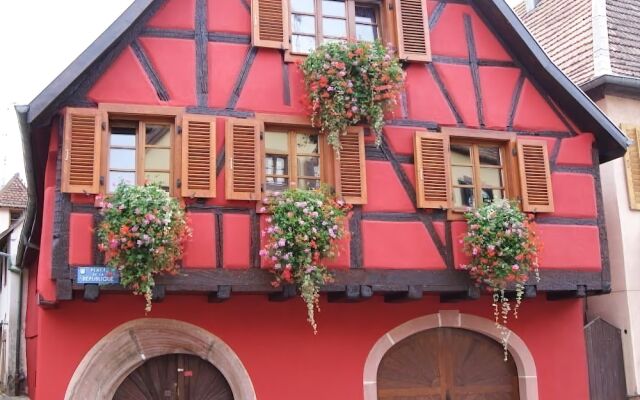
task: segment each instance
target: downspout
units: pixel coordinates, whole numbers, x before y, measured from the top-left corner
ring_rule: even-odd
[[[12,269],[12,271],[20,274],[19,285],[18,314],[17,323],[15,360],[14,383],[14,396],[20,396],[20,382],[23,376],[20,370],[21,364],[21,347],[22,337],[21,333],[22,329],[22,320],[23,314],[22,310],[23,306],[23,299],[24,291],[23,293],[24,284],[23,280],[24,276],[24,270],[21,268]]]
[[[33,168],[33,164],[31,142],[31,130],[27,120],[27,116],[30,106],[18,105],[15,108],[17,114],[19,126],[21,134],[25,172],[27,183],[28,198],[24,224],[17,250],[16,259],[16,266],[22,269],[26,253],[31,248],[39,249],[33,245],[31,241],[33,231],[36,220],[35,216],[37,204],[36,183]]]

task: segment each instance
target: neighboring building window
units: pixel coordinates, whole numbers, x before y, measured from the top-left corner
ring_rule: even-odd
[[[483,144],[461,141],[452,141],[450,146],[451,152],[451,169],[453,200],[453,209],[464,209],[505,197],[506,185],[507,184],[504,173],[504,146],[497,144]]]
[[[265,157],[264,162],[264,182],[265,192],[270,193],[284,190],[291,187],[295,187],[303,189],[318,189],[323,179],[322,168],[323,155],[321,150],[322,146],[322,139],[317,133],[310,130],[298,129],[288,130],[280,129],[266,129],[264,136]]]
[[[11,210],[10,213],[10,224],[12,225],[19,220],[22,215],[23,212],[19,210]]]
[[[353,40],[373,42],[381,36],[379,23],[380,8],[376,3],[357,2],[352,0],[341,1],[329,0],[290,0],[291,18],[291,53],[296,54],[308,54],[321,44],[334,41],[342,41]]]
[[[157,183],[166,190],[170,191],[173,170],[172,161],[173,125],[167,122],[157,121],[135,121],[115,120],[110,122],[108,157],[107,192],[113,192],[118,184],[122,182],[129,184]]]

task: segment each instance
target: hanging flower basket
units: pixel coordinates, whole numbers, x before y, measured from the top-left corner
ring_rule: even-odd
[[[538,252],[539,248],[534,227],[528,216],[519,210],[517,204],[504,200],[497,200],[483,205],[477,209],[468,211],[465,215],[468,225],[468,231],[464,239],[464,252],[472,258],[469,264],[462,266],[478,286],[483,288],[493,295],[493,306],[495,322],[500,331],[506,359],[508,354],[507,349],[510,330],[506,328],[511,312],[517,320],[519,308],[523,297],[525,283],[529,280],[530,273],[534,274],[536,281],[539,281],[538,260]],[[515,289],[515,302],[513,306],[506,294],[507,289]]]
[[[97,231],[99,250],[105,253],[108,265],[119,270],[122,285],[132,289],[135,294],[144,296],[146,301],[145,312],[151,311],[152,289],[155,285],[154,276],[160,273],[175,274],[179,268],[178,261],[182,258],[184,241],[191,233],[187,225],[184,212],[177,200],[170,197],[168,193],[157,185],[133,186],[120,184],[113,193],[100,202],[103,220]]]
[[[319,291],[321,286],[334,280],[331,274],[322,264],[322,260],[336,257],[338,241],[345,236],[344,221],[350,206],[330,195],[325,189],[314,190],[291,189],[264,201],[269,206],[263,210],[272,213],[267,219],[268,224],[262,235],[267,237],[267,243],[259,254],[274,266],[270,269],[274,275],[273,286],[278,287],[282,284],[295,284],[307,308],[307,318],[315,333],[318,331],[314,315],[316,310],[320,312],[319,303]]]
[[[394,55],[393,51],[377,41],[373,43],[347,43],[337,42],[324,44],[307,56],[301,67],[303,73],[313,125],[320,128],[321,133],[326,134],[329,142],[339,154],[340,146],[340,135],[345,134],[349,126],[367,122],[376,135],[376,143],[380,144],[385,112],[392,111],[404,82],[404,74],[399,61]]]

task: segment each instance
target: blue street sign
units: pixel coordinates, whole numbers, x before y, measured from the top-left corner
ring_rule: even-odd
[[[76,282],[79,284],[97,284],[101,285],[118,284],[120,281],[119,273],[115,268],[107,267],[77,267],[77,277]]]

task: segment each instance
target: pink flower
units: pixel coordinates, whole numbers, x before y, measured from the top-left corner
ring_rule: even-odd
[[[512,269],[513,271],[517,271],[521,268],[516,264],[513,264],[515,265],[512,265]]]
[[[284,247],[286,244],[286,239],[282,238],[280,240],[279,238],[278,244],[280,247]]]
[[[264,206],[260,208],[259,212],[263,213],[266,212],[266,206],[265,208]]]
[[[264,257],[268,255],[268,254],[267,250],[263,249],[262,248],[259,252],[259,255],[262,257]]]

